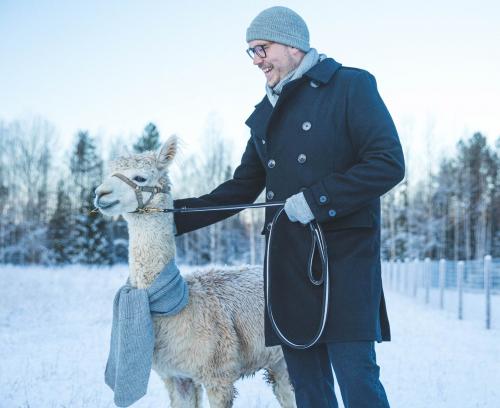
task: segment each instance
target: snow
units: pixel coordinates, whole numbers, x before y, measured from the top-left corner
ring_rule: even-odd
[[[108,268],[93,268],[74,266],[62,268],[22,267],[2,266],[0,270],[0,399],[0,408],[20,407],[41,408],[50,407],[114,407],[112,393],[104,383],[103,376],[108,349],[111,319],[111,305],[115,291],[126,280],[127,266]],[[480,407],[495,408],[500,406],[500,326],[495,319],[492,330],[484,330],[484,321],[472,314],[463,321],[457,320],[453,311],[440,311],[433,305],[426,305],[420,300],[392,291],[387,291],[387,299],[394,341],[377,345],[378,361],[381,367],[381,378],[393,407],[416,408],[465,408]],[[278,406],[269,386],[264,383],[261,372],[237,383],[238,395],[234,405],[238,408],[273,408]],[[152,373],[148,394],[133,407],[168,407],[168,397],[159,378]],[[498,317],[500,310],[497,306],[499,295],[494,295],[492,315]],[[483,310],[483,298],[470,296],[467,300],[477,302],[477,310]]]

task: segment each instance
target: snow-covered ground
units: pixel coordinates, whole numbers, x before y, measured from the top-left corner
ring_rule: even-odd
[[[111,318],[111,305],[115,291],[125,281],[127,269],[123,266],[112,268],[96,268],[72,267],[57,269],[6,267],[0,269],[0,408],[27,407],[33,408],[44,407],[113,407],[113,394],[103,382],[103,373],[108,350]],[[394,341],[378,345],[377,349],[382,379],[393,407],[412,408],[444,407],[463,408],[481,407],[488,408],[500,408],[500,328],[497,324],[490,332],[484,329],[484,321],[477,319],[458,321],[451,311],[442,311],[395,292],[388,291],[387,298]],[[255,377],[239,381],[237,385],[239,394],[234,407],[251,408],[279,407],[259,372]],[[133,407],[168,407],[167,395],[159,378],[153,372],[148,394]],[[499,308],[493,308],[493,315],[500,315]],[[493,305],[498,305],[498,294]]]

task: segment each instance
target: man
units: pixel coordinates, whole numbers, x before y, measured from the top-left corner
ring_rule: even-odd
[[[346,67],[310,48],[308,30],[303,18],[286,7],[272,7],[261,12],[251,23],[247,30],[248,54],[266,77],[266,95],[245,123],[251,128],[251,135],[239,165],[232,178],[208,194],[198,198],[176,200],[175,207],[194,207],[253,202],[265,187],[268,202],[286,200],[285,211],[291,222],[280,220],[274,231],[269,255],[272,309],[279,327],[295,342],[306,342],[314,336],[318,326],[322,308],[322,289],[311,284],[307,276],[307,261],[310,249],[309,231],[302,226],[315,219],[325,233],[330,270],[330,299],[325,329],[318,343],[309,349],[299,350],[282,345],[299,407],[337,407],[332,370],[333,366],[346,408],[389,407],[376,362],[374,341],[391,340],[381,281],[380,262],[380,197],[404,178],[404,162],[401,146],[391,117],[378,93],[374,76],[365,71]],[[177,214],[175,220],[178,233],[184,233],[215,222],[232,214],[211,213]],[[266,346],[282,344],[265,315]],[[266,239],[276,207],[266,209]],[[316,254],[313,266],[314,274],[321,273]]]

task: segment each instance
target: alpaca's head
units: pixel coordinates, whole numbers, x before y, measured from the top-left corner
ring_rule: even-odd
[[[169,190],[170,182],[168,175],[168,169],[177,151],[177,136],[171,136],[158,152],[147,152],[119,158],[111,162],[109,174],[95,191],[95,197],[94,204],[103,214],[112,216],[129,213],[138,209],[138,200],[134,188],[115,175],[120,174],[139,186],[157,187],[161,190]],[[171,202],[170,192],[161,192],[155,195],[147,207],[163,207]],[[153,193],[147,192],[142,192],[142,199],[145,204]]]

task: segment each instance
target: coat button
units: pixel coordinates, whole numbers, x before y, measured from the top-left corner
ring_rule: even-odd
[[[319,87],[319,83],[317,81],[313,80],[310,81],[310,86],[313,88],[317,88]]]
[[[301,164],[305,163],[306,161],[306,155],[304,154],[300,154],[297,159],[297,161]]]
[[[268,167],[270,168],[274,168],[276,164],[275,160],[271,159],[268,162]]]
[[[270,190],[266,193],[266,196],[268,200],[272,200],[274,197],[274,192]]]
[[[321,195],[319,198],[320,203],[326,203],[327,199],[328,198],[324,195]]]
[[[272,226],[272,224],[270,221],[268,224],[267,222],[266,228],[269,232],[270,231]]]
[[[309,121],[305,121],[307,122],[303,122],[302,127],[302,128],[304,131],[308,131],[310,130],[312,125],[311,124]]]
[[[328,212],[328,215],[331,217],[335,217],[336,215],[336,211],[332,209],[331,208]]]

